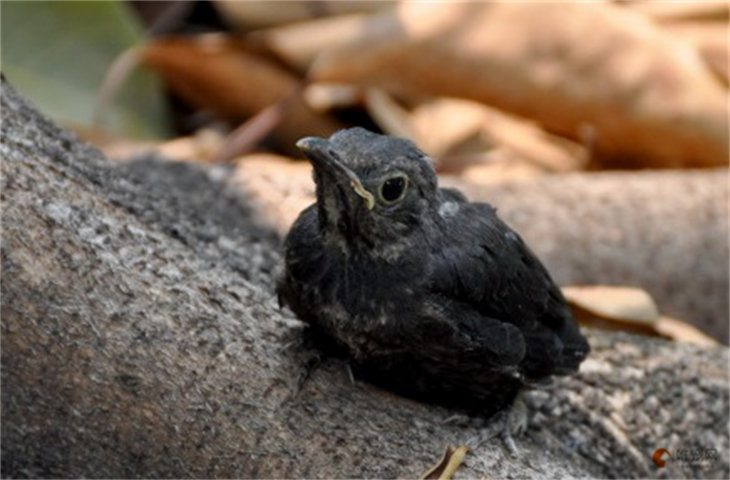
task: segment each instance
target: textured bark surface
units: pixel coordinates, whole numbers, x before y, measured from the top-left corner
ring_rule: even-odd
[[[222,171],[204,171],[192,166],[149,160],[114,166],[39,115],[4,83],[2,96],[3,128],[0,144],[2,159],[2,477],[414,477],[431,465],[449,443],[461,443],[476,433],[475,422],[444,422],[455,412],[404,399],[361,382],[351,383],[343,366],[331,361],[318,368],[295,396],[297,382],[311,353],[299,345],[301,325],[286,311],[278,310],[271,280],[280,261],[275,235],[256,224],[241,198],[225,191]],[[517,441],[522,452],[513,459],[497,440],[469,454],[457,477],[547,476],[551,477],[728,476],[728,349],[704,349],[618,333],[588,332],[594,351],[577,376],[556,381],[553,386],[527,394],[532,419],[527,435]],[[652,465],[651,454],[659,447],[675,453],[684,448],[717,449],[717,458],[697,464],[671,459],[663,470]]]

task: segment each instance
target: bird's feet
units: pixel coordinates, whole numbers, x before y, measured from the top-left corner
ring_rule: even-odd
[[[523,393],[521,391],[516,397],[508,413],[508,431],[515,436],[521,436],[526,432],[528,425],[528,412],[526,404],[523,397]]]
[[[292,398],[297,398],[303,389],[305,384],[315,370],[316,370],[323,364],[323,358],[319,352],[312,352],[311,354],[304,364],[304,367],[302,371],[298,376]]]
[[[466,444],[471,450],[475,450],[484,443],[496,437],[500,437],[505,446],[512,456],[517,456],[519,451],[514,440],[513,436],[520,436],[525,433],[527,426],[527,409],[522,396],[521,392],[515,399],[510,407],[499,412],[486,422],[483,429],[476,435],[467,441]]]
[[[527,408],[520,392],[510,407],[499,412],[490,419],[482,422],[480,432],[458,448],[449,446],[441,460],[420,477],[424,479],[436,478],[443,479],[450,479],[463,461],[465,455],[468,450],[474,451],[484,443],[499,436],[512,456],[517,456],[519,452],[512,436],[521,436],[527,430]],[[467,415],[456,414],[443,420],[442,423],[470,425],[476,418]]]
[[[351,365],[347,360],[338,358],[328,357],[317,351],[312,351],[303,366],[302,371],[298,377],[296,383],[295,388],[291,396],[293,398],[297,398],[303,389],[307,381],[312,377],[313,373],[323,366],[327,362],[331,362],[343,368],[351,385],[355,385],[356,381]]]

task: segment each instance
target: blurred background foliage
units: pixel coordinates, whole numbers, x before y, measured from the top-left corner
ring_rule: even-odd
[[[583,169],[716,167],[727,165],[728,9],[727,2],[521,2],[231,1],[220,0],[189,2],[4,2],[2,6],[2,66],[7,78],[46,112],[117,158],[145,148],[161,149],[174,156],[209,162],[229,160],[256,150],[295,156],[293,142],[305,135],[327,135],[344,126],[358,125],[411,138],[435,158],[439,170],[486,183]],[[138,139],[157,139],[154,143],[134,144]]]
[[[4,74],[21,91],[36,102],[41,109],[55,119],[73,128],[90,128],[94,126],[94,112],[100,87],[115,58],[127,49],[143,41],[143,31],[137,17],[127,4],[116,2],[70,2],[41,1],[37,2],[3,2],[2,7],[2,66]],[[161,82],[154,73],[144,69],[137,69],[121,86],[115,101],[105,112],[100,128],[135,138],[160,138],[171,134],[167,103]]]

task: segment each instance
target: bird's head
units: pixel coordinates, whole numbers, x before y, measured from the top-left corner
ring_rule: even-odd
[[[433,166],[429,158],[408,140],[372,133],[360,127],[338,131],[328,139],[309,137],[301,139],[297,144],[313,165],[321,233],[326,241],[337,242],[350,251],[365,248],[385,251],[398,244],[402,244],[420,225],[436,198],[437,182]]]

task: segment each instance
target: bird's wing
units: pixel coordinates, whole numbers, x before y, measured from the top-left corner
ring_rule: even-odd
[[[519,341],[515,340],[514,330],[518,331],[524,344],[524,355],[519,364],[520,371],[528,378],[540,378],[552,374],[562,374],[575,371],[590,349],[579,330],[559,290],[544,267],[516,233],[497,217],[493,208],[486,204],[464,202],[459,204],[459,210],[443,220],[443,230],[439,236],[443,241],[431,254],[433,267],[429,280],[431,290],[444,298],[467,305],[479,314],[483,321],[482,336],[485,342],[502,345],[491,345],[489,349],[510,348],[502,342],[512,342],[518,349]],[[495,324],[504,325],[509,334],[495,335]]]

